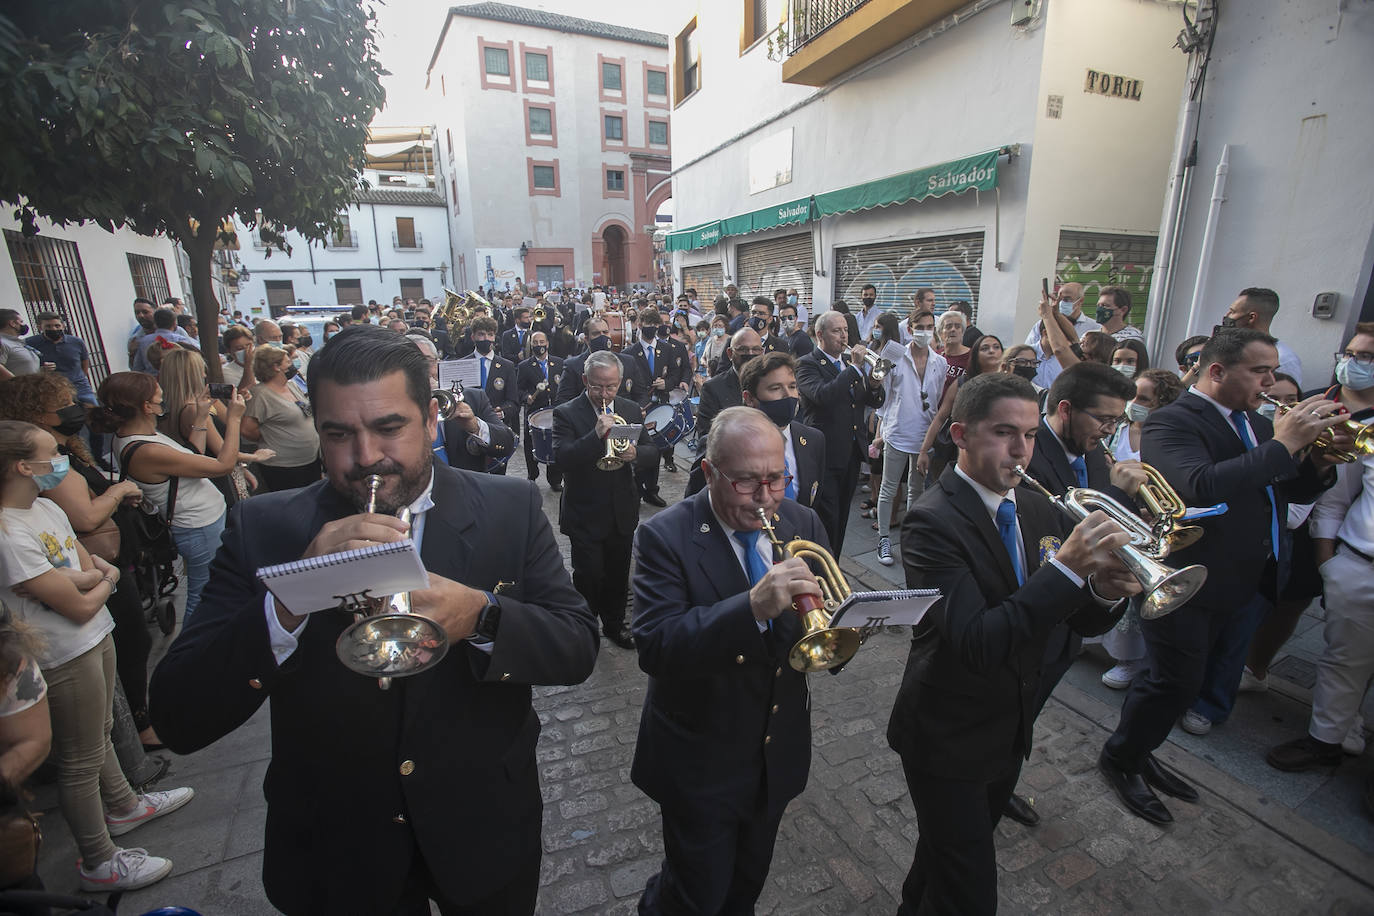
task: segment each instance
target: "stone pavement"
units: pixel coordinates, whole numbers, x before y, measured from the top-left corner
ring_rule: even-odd
[[[1358,810],[1358,780],[1374,766],[1374,751],[1327,774],[1278,775],[1257,757],[1272,737],[1299,733],[1307,713],[1301,697],[1278,692],[1242,699],[1232,723],[1202,740],[1178,732],[1160,754],[1202,788],[1199,805],[1168,801],[1177,822],[1161,829],[1125,813],[1095,768],[1095,755],[1115,721],[1121,698],[1098,683],[1104,662],[1086,653],[1056,692],[1036,726],[1036,747],[1023,772],[1019,791],[1033,798],[1043,822],[1031,831],[1005,820],[998,829],[999,890],[1002,913],[1108,913],[1131,911],[1194,913],[1374,913],[1374,883],[1368,822]],[[885,745],[887,716],[903,671],[908,639],[895,628],[874,636],[842,674],[812,676],[814,748],[810,782],[783,820],[772,870],[758,912],[781,914],[893,914],[916,837],[916,822],[897,757]],[[661,842],[657,807],[628,781],[645,681],[633,654],[604,643],[594,674],[583,685],[537,689],[535,702],[543,727],[537,753],[546,805],[539,913],[632,913],[645,881],[660,866]],[[120,912],[135,914],[170,903],[193,907],[205,915],[272,913],[259,883],[264,812],[261,783],[270,754],[266,707],[242,728],[198,754],[175,758],[164,785],[193,785],[198,796],[190,806],[126,838],[176,862],[172,878],[126,897]],[[50,785],[40,792],[46,838],[40,872],[54,891],[75,890],[74,849]],[[840,562],[856,588],[880,588],[901,580],[900,567],[880,567],[872,554],[876,533],[855,512],[850,527],[850,554]],[[675,497],[686,477],[663,473],[664,497]],[[557,518],[557,501],[541,482],[550,518]],[[361,880],[365,880],[366,849],[357,851]]]

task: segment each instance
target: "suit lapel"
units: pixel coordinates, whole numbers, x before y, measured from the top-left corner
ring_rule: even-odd
[[[953,506],[972,526],[993,558],[1009,592],[1014,591],[1020,587],[1008,552],[978,493],[950,467],[941,477],[940,484],[945,490]]]
[[[454,581],[463,581],[467,576],[473,549],[471,535],[476,522],[472,511],[445,511],[444,507],[471,507],[473,500],[463,492],[465,482],[459,473],[435,466],[433,497],[435,508],[426,513],[421,555],[424,567]]]
[[[1234,426],[1211,404],[1204,399],[1188,391],[1179,399],[1188,408],[1200,416],[1204,424],[1211,427],[1229,453],[1223,457],[1236,457],[1246,450]],[[1250,425],[1254,430],[1254,423]]]
[[[728,540],[729,536],[716,519],[710,507],[708,491],[704,489],[695,494],[693,506],[693,529],[692,536],[698,563],[702,572],[702,581],[712,583],[718,601],[749,589],[748,578]]]
[[[1042,453],[1047,467],[1049,467],[1056,479],[1051,481],[1044,481],[1053,492],[1064,492],[1069,488],[1078,486],[1077,478],[1073,471],[1063,447],[1043,417],[1040,428],[1037,432],[1037,451]]]

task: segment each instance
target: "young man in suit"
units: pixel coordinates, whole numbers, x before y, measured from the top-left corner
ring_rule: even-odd
[[[638,375],[650,381],[641,390],[637,400],[646,413],[655,407],[670,404],[670,392],[687,390],[690,382],[690,370],[685,347],[670,337],[657,309],[646,302],[642,302],[640,312],[640,340],[633,346],[623,351],[636,361]],[[658,464],[637,475],[643,501],[660,509],[666,505],[659,493]],[[667,449],[663,455],[664,468],[673,472],[677,471],[671,449]]]
[[[1026,467],[1034,447],[1039,414],[1034,387],[1014,375],[986,374],[971,379],[956,395],[951,432],[959,457],[922,496],[903,524],[902,553],[909,588],[937,588],[943,596],[914,629],[912,646],[888,728],[889,745],[899,753],[918,817],[919,838],[898,911],[903,916],[927,913],[993,914],[997,907],[994,831],[1030,750],[1040,669],[1049,633],[1062,621],[1087,636],[1109,630],[1125,607],[1124,598],[1141,587],[1111,552],[1130,538],[1102,512],[1094,512],[1076,525],[1040,494],[1019,487],[1015,466]]]
[[[787,473],[791,479],[785,491],[785,496],[813,509],[824,477],[825,441],[821,432],[796,420],[799,404],[795,373],[795,360],[787,353],[767,353],[748,361],[740,372],[740,382],[745,406],[761,410],[779,429],[783,436]]]
[[[440,417],[437,435],[432,447],[436,457],[449,466],[484,473],[495,465],[503,466],[513,452],[514,434],[496,413],[485,393],[478,388],[463,391],[462,400],[455,404],[451,417]],[[418,332],[405,337],[424,353],[430,372],[430,386],[438,389],[438,351],[435,342]]]
[[[643,424],[643,413],[632,399],[615,396],[620,384],[620,364],[613,354],[601,350],[590,355],[586,364],[586,393],[554,409],[554,461],[564,476],[565,488],[560,500],[560,530],[570,538],[573,582],[601,621],[603,633],[616,645],[629,650],[634,643],[624,619],[633,536],[639,520],[639,497],[634,477],[635,470],[656,465],[658,454],[646,431],[641,431],[637,442],[627,443],[618,455],[622,463],[614,469],[604,469],[597,464],[608,452],[607,438],[617,414],[626,424]]]
[[[518,363],[527,357],[526,342],[532,328],[532,313],[529,307],[522,305],[516,307],[513,312],[513,327],[503,332],[500,337],[500,352],[503,357],[510,361]]]
[[[800,616],[790,610],[798,594],[821,595],[819,584],[804,561],[793,558],[776,565],[757,510],[764,510],[783,543],[797,536],[826,545],[823,529],[813,511],[784,498],[784,444],[776,426],[757,410],[736,406],[721,413],[711,430],[705,460],[708,488],[650,519],[638,532],[636,556],[634,632],[640,666],[649,676],[631,778],[661,808],[665,857],[660,872],[650,879],[638,906],[641,914],[750,913],[765,883],[784,807],[804,789],[809,770],[811,733],[806,676],[790,667],[786,654],[802,632]]]
[[[283,913],[428,913],[431,899],[445,912],[534,913],[541,851],[541,800],[534,755],[539,732],[529,684],[578,684],[592,672],[597,650],[595,621],[568,579],[537,489],[527,483],[474,475],[435,463],[431,449],[438,421],[426,363],[419,349],[392,332],[364,325],[340,332],[312,360],[309,395],[329,478],[305,488],[258,496],[234,506],[197,614],[155,670],[151,684],[151,714],[160,739],[180,754],[198,750],[236,729],[271,697],[272,759],[264,785],[268,805],[263,880],[268,897]],[[312,605],[287,608],[274,600],[254,574],[260,567],[403,539],[415,538],[431,587],[410,593],[413,610],[443,627],[451,647],[439,665],[386,689],[341,665],[334,644],[353,617],[331,609],[339,600],[326,588]],[[372,474],[383,477],[376,514],[363,513]],[[472,773],[474,791],[452,792],[453,773]],[[499,833],[453,829],[455,823],[500,823]],[[367,881],[358,881],[356,852],[367,849]],[[394,516],[404,506],[413,512],[409,527]]]
[[[469,328],[474,349],[473,353],[463,358],[477,363],[478,385],[487,395],[497,414],[508,426],[519,418],[518,390],[515,363],[493,353],[497,331],[496,321],[486,316],[472,320]],[[506,465],[502,463],[493,473],[506,474]]]
[[[532,414],[552,406],[554,394],[562,377],[564,360],[550,354],[547,334],[542,331],[532,331],[530,348],[532,355],[517,366],[517,388],[523,409],[524,450],[528,480],[532,481],[538,478],[539,468],[533,453],[533,440],[530,434],[529,419]],[[553,464],[546,466],[546,473],[552,492],[560,492],[562,488],[562,475]]]
[[[865,409],[881,407],[886,397],[881,383],[861,372],[866,348],[857,344],[844,356],[849,337],[846,316],[838,312],[827,312],[816,318],[817,348],[798,361],[797,380],[806,422],[823,433],[827,444],[826,477],[820,488],[822,497],[816,509],[827,529],[835,557],[841,556],[853,496],[858,484],[859,466],[867,446],[865,434]]]
[[[700,491],[705,485],[701,463],[710,429],[716,416],[729,407],[743,405],[743,400],[739,372],[746,363],[763,353],[762,344],[758,334],[750,328],[746,327],[734,333],[722,355],[720,362],[724,369],[704,383],[695,417],[695,432],[698,438],[699,452],[689,476],[684,495],[689,497]]]
[[[1226,513],[1196,521],[1205,533],[1194,545],[1167,557],[1170,566],[1201,564],[1209,570],[1206,583],[1184,607],[1166,616],[1141,622],[1148,651],[1148,668],[1130,684],[1117,727],[1101,752],[1098,765],[1129,811],[1155,823],[1170,823],[1172,816],[1153,790],[1195,802],[1197,790],[1161,767],[1152,754],[1198,694],[1212,650],[1234,616],[1246,613],[1269,557],[1277,555],[1280,526],[1286,523],[1288,502],[1310,503],[1334,481],[1333,458],[1303,454],[1322,431],[1340,420],[1341,406],[1317,394],[1270,422],[1256,411],[1279,366],[1279,354],[1272,336],[1252,329],[1223,329],[1203,348],[1197,382],[1174,402],[1151,413],[1142,433],[1141,458],[1160,472],[1188,506],[1228,505]]]

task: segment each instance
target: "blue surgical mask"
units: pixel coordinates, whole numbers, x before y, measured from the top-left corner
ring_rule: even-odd
[[[791,294],[787,296],[787,303],[791,305],[798,305],[798,296],[795,294]]]
[[[1337,381],[1343,386],[1353,390],[1362,391],[1374,387],[1374,364],[1361,364],[1349,357],[1344,357],[1337,362],[1335,373]]]
[[[1133,423],[1139,423],[1143,422],[1148,418],[1149,412],[1148,408],[1134,401],[1129,401],[1125,407],[1125,414],[1128,420]]]
[[[1257,412],[1262,416],[1271,421],[1276,417],[1277,405],[1272,403],[1263,402],[1257,407]]]
[[[41,492],[49,491],[57,487],[66,476],[70,468],[70,460],[68,456],[60,455],[49,461],[51,469],[49,473],[34,476],[35,482]],[[43,463],[36,460],[32,460],[36,463]]]
[[[1061,299],[1059,302],[1058,306],[1060,313],[1066,316],[1071,316],[1075,310],[1075,302],[1071,300]]]

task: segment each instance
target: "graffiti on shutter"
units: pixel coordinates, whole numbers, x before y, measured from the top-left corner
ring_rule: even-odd
[[[844,299],[854,312],[858,309],[863,285],[872,283],[877,289],[877,307],[905,314],[911,310],[915,290],[928,287],[935,291],[937,315],[944,312],[954,300],[966,300],[973,308],[976,322],[982,268],[984,233],[978,232],[913,239],[836,249],[835,297]]]
[[[1131,308],[1128,323],[1142,328],[1151,285],[1157,242],[1156,236],[1070,230],[1061,230],[1056,261],[1055,287],[1068,282],[1084,283],[1084,310],[1090,317],[1093,313],[1102,287],[1115,285],[1124,288],[1131,297]]]

